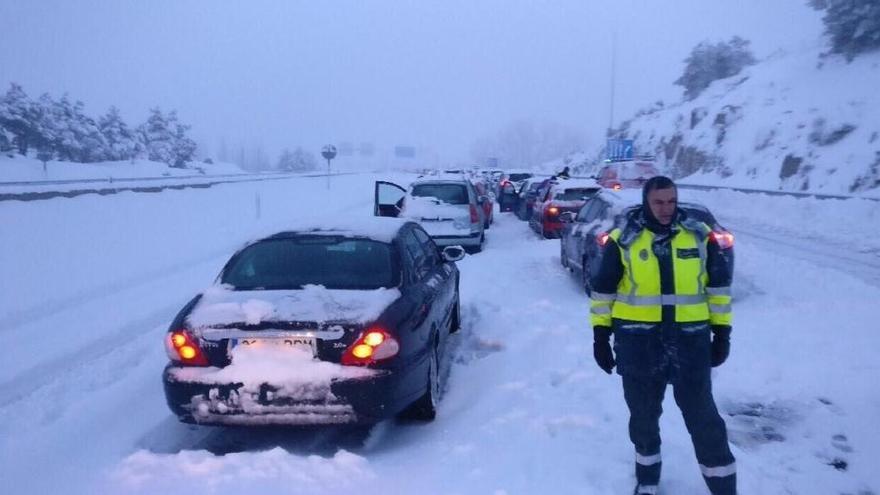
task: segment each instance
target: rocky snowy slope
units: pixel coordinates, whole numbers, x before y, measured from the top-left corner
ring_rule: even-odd
[[[880,53],[865,54],[848,63],[840,57],[822,57],[819,47],[792,53],[778,52],[732,77],[717,81],[695,99],[668,106],[659,103],[622,123],[618,130],[625,137],[634,139],[637,152],[654,154],[665,171],[676,177],[690,177],[694,183],[723,183],[733,186],[834,193],[858,193],[876,190],[880,184],[880,110]]]

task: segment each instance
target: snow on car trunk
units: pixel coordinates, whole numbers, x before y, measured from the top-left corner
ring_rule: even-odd
[[[436,236],[460,235],[470,233],[471,228],[470,213],[470,204],[453,205],[431,197],[425,197],[407,196],[401,215],[419,222],[429,235]]]

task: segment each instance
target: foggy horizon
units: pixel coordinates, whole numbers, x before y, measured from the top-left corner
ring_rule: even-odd
[[[44,92],[83,101],[88,115],[97,116],[114,104],[132,126],[144,121],[151,106],[176,111],[183,122],[191,125],[202,155],[215,157],[222,140],[230,149],[262,147],[273,164],[282,148],[302,146],[316,154],[324,143],[372,143],[378,150],[406,144],[420,148],[419,160],[438,164],[470,162],[473,143],[493,136],[516,121],[572,132],[588,150],[600,144],[609,123],[612,37],[616,37],[615,125],[658,99],[670,104],[681,100],[681,88],[673,85],[690,50],[699,42],[725,40],[736,34],[748,40],[759,60],[778,50],[797,50],[820,43],[820,15],[800,0],[773,2],[675,2],[675,9],[647,1],[601,2],[390,2],[252,2],[246,5],[203,1],[100,2],[23,2],[1,0],[0,16],[10,20],[0,51],[0,82],[4,91],[15,81],[34,99]]]

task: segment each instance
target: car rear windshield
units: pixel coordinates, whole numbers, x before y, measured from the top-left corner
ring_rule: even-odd
[[[511,173],[508,178],[511,182],[518,182],[529,178],[533,175],[529,173]]]
[[[233,258],[223,272],[220,282],[231,285],[238,290],[274,290],[299,289],[306,285],[321,285],[329,289],[360,289],[365,290],[396,286],[398,281],[392,257],[392,251],[389,245],[378,241],[331,236],[302,236],[263,240],[244,249]]]
[[[620,179],[628,180],[635,179],[648,179],[658,174],[652,164],[640,162],[640,163],[633,164],[623,167],[620,173]]]
[[[461,205],[470,203],[465,185],[461,184],[416,184],[412,190],[412,196],[417,197],[432,197],[449,204]]]
[[[597,193],[601,189],[597,188],[572,188],[557,192],[554,196],[554,200],[567,201],[574,201],[585,200]]]

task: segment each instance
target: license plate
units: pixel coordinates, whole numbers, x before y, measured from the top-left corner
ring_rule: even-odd
[[[305,337],[298,336],[294,337],[253,338],[241,339],[230,339],[231,347],[237,347],[253,349],[270,347],[273,348],[287,348],[292,349],[305,350],[314,355],[316,352],[316,342],[314,337]]]

